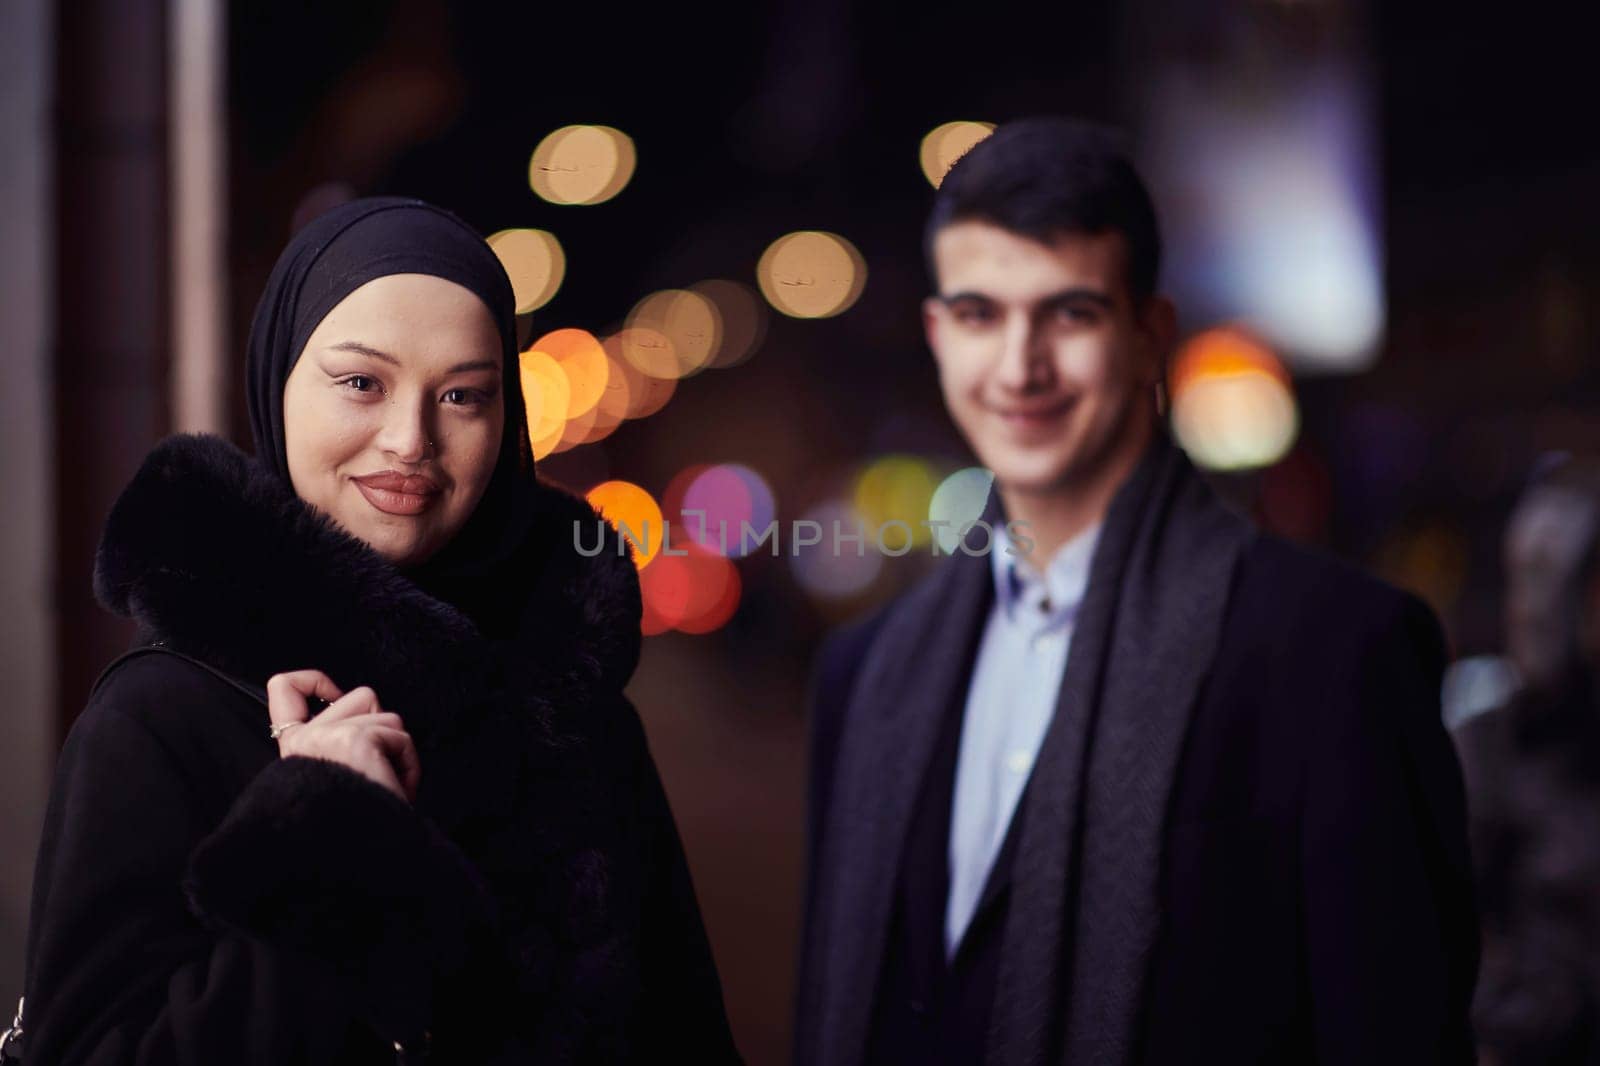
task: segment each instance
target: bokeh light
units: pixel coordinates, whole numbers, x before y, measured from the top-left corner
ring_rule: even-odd
[[[940,125],[926,135],[921,142],[919,157],[921,168],[928,181],[936,188],[940,186],[947,172],[961,156],[994,131],[994,123],[966,121],[954,121]]]
[[[740,464],[718,464],[697,472],[685,488],[680,513],[684,513],[683,528],[697,544],[718,554],[739,558],[749,553],[775,517],[775,503],[772,491],[766,481],[750,467]],[[743,535],[746,523],[752,531],[748,539]]]
[[[610,480],[591,488],[586,495],[588,502],[623,535],[626,541],[633,546],[635,564],[643,571],[655,560],[662,546],[664,526],[661,508],[653,497],[640,486],[623,480]],[[584,530],[582,544],[592,544],[589,532]]]
[[[711,464],[697,463],[684,468],[671,477],[661,497],[662,508],[669,520],[677,526],[681,526],[681,517],[689,487],[703,473],[711,468]],[[685,536],[679,539],[690,539]]]
[[[570,388],[566,418],[570,420],[582,416],[594,408],[606,388],[610,372],[607,355],[599,340],[585,330],[568,328],[551,331],[540,338],[529,348],[548,354],[561,366]]]
[[[690,597],[675,628],[683,632],[693,634],[706,634],[718,629],[731,618],[738,606],[742,592],[742,583],[737,569],[727,558],[692,543],[685,546],[688,553],[685,557],[693,577]]]
[[[610,200],[624,188],[633,175],[636,164],[636,149],[631,139],[616,129],[604,126],[575,125],[561,128],[546,136],[533,152],[529,166],[529,185],[535,193],[548,202],[564,205],[592,205]]]
[[[934,526],[933,535],[940,551],[951,555],[959,549],[962,529],[981,518],[994,481],[993,471],[978,466],[957,470],[941,481],[931,496],[928,512],[928,522],[945,524]]]
[[[566,423],[571,391],[566,374],[550,354],[536,350],[520,353],[519,366],[530,439],[535,459],[551,454],[560,442]]]
[[[1169,378],[1174,433],[1191,458],[1201,466],[1216,470],[1243,470],[1271,465],[1287,453],[1297,437],[1299,418],[1289,376],[1272,351],[1240,327],[1220,327],[1201,332],[1184,345],[1175,360]]]
[[[881,457],[870,462],[862,469],[855,480],[853,499],[855,510],[868,524],[869,543],[876,544],[878,531],[882,530],[882,545],[893,554],[906,544],[905,531],[896,526],[886,526],[890,522],[903,523],[910,530],[910,545],[927,544],[930,528],[923,524],[930,512],[935,490],[941,479],[929,463],[915,456],[894,454]]]
[[[705,296],[692,290],[669,289],[653,293],[639,302],[628,315],[626,326],[636,332],[628,335],[634,339],[624,345],[624,353],[639,369],[656,378],[680,378],[695,373],[704,367],[717,351],[722,331],[721,315],[716,304]]]
[[[842,600],[860,595],[871,586],[883,568],[884,556],[877,550],[865,520],[847,500],[827,500],[810,509],[801,520],[815,522],[822,531],[822,543],[790,550],[791,572],[799,585],[813,597],[824,600]],[[861,534],[864,547],[859,551],[853,542],[844,543],[839,551],[835,551],[834,535],[835,521],[843,535]]]
[[[559,438],[553,449],[553,453],[561,453],[579,445],[587,443],[597,421],[598,407],[596,406],[583,413],[568,419],[565,423]]]
[[[867,271],[864,259],[850,242],[835,234],[819,231],[800,231],[785,235],[772,243],[763,254],[757,266],[757,279],[761,291],[772,307],[784,314],[799,318],[822,318],[839,314],[855,303],[865,285]]]
[[[607,382],[595,406],[590,413],[590,420],[580,444],[592,444],[603,440],[616,430],[627,417],[630,390],[639,386],[632,385],[634,377],[643,378],[637,371],[620,359],[603,340],[602,345],[607,363]]]
[[[692,285],[690,290],[711,301],[720,316],[721,332],[714,355],[705,365],[710,368],[725,369],[742,364],[752,356],[764,340],[769,318],[766,306],[754,290],[740,282],[724,279],[712,279]]]
[[[692,634],[707,634],[725,624],[736,610],[742,593],[742,584],[735,566],[722,556],[692,544],[673,546],[674,553],[683,550],[684,554],[662,555],[639,576],[644,607],[640,629],[648,635],[673,629]]]
[[[488,237],[487,242],[500,260],[512,284],[517,314],[526,314],[546,305],[555,295],[564,280],[566,265],[565,253],[556,237],[547,231],[536,229],[505,229]]]
[[[672,373],[676,366],[670,342],[662,335],[650,330],[624,328],[601,343],[623,375],[611,378],[601,401],[611,410],[619,400],[625,405],[620,414],[620,418],[641,419],[657,412],[669,401],[676,389],[676,378]],[[663,375],[653,375],[641,363],[663,369]]]

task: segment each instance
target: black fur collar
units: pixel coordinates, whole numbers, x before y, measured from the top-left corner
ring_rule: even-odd
[[[488,689],[511,682],[573,708],[621,691],[637,664],[640,636],[638,574],[608,525],[606,550],[586,558],[573,549],[572,522],[583,522],[584,544],[591,543],[598,515],[585,501],[541,483],[538,533],[496,585],[524,609],[511,639],[492,640],[482,635],[464,611],[429,595],[360,540],[346,533],[226,440],[211,435],[175,435],[156,446],[117,501],[108,519],[96,559],[94,591],[105,608],[137,621],[143,633],[257,685],[284,669],[321,668],[343,689],[371,684],[385,706],[401,712],[419,745],[455,732]]]

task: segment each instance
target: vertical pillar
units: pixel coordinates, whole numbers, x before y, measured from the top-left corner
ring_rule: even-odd
[[[132,627],[99,609],[92,596],[93,556],[108,509],[148,449],[168,427],[169,243],[167,140],[167,16],[165,0],[76,0],[57,5],[55,236],[56,240],[54,400],[57,510],[55,587],[57,610],[59,724],[63,733],[80,709],[98,669],[127,646]]]

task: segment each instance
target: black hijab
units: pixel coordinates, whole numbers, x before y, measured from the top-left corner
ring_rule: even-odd
[[[291,487],[286,455],[282,402],[285,383],[311,333],[332,308],[357,288],[378,277],[403,273],[427,274],[455,282],[479,296],[493,316],[502,340],[504,432],[496,466],[486,491],[464,528],[437,555],[407,573],[418,585],[478,617],[500,569],[528,544],[538,496],[519,374],[513,290],[502,265],[482,237],[454,214],[420,200],[391,197],[357,199],[322,214],[295,234],[275,264],[253,318],[247,349],[247,401],[257,461]]]

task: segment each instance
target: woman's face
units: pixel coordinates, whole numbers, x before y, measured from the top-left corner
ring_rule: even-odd
[[[453,282],[423,274],[395,274],[374,279],[349,294],[325,316],[308,339],[284,386],[283,411],[288,466],[295,493],[399,567],[414,566],[434,555],[461,530],[484,493],[494,469],[504,429],[501,339],[489,309],[473,292]]]

